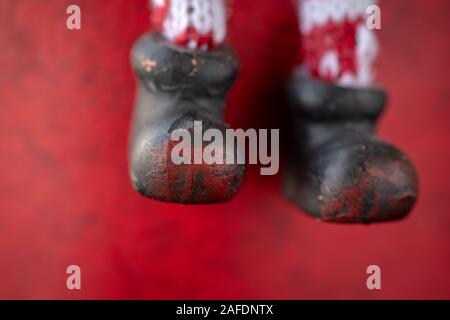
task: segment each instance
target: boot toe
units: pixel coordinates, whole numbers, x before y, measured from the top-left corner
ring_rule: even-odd
[[[417,177],[413,166],[408,158],[400,151],[393,146],[377,139],[374,138],[346,146],[339,143],[332,145],[326,150],[321,150],[321,157],[316,157],[311,165],[312,170],[308,174],[315,180],[311,183],[314,187],[312,193],[316,198],[317,204],[312,211],[322,220],[338,222],[373,222],[399,219],[407,215],[416,201],[418,190]]]
[[[217,203],[229,200],[238,190],[243,180],[245,172],[245,166],[236,164],[194,164],[192,160],[191,164],[175,164],[172,158],[172,151],[179,142],[171,140],[172,132],[177,129],[185,129],[192,133],[194,118],[185,115],[166,124],[162,123],[156,128],[150,129],[135,139],[138,145],[131,156],[132,161],[131,168],[131,179],[134,187],[142,195],[162,201],[180,203]],[[221,124],[208,121],[203,121],[207,128],[216,128],[223,132],[226,128]],[[225,155],[225,150],[215,150]]]

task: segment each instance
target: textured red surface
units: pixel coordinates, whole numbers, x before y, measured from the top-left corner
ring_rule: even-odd
[[[379,79],[391,93],[390,106],[381,122],[380,134],[408,152],[417,167],[421,183],[421,196],[415,209],[407,220],[386,224],[363,226],[320,223],[302,214],[285,200],[280,191],[281,176],[261,177],[252,169],[242,190],[233,201],[221,205],[190,206],[162,203],[142,198],[131,188],[127,174],[126,147],[135,83],[128,62],[129,49],[133,41],[146,30],[148,19],[145,0],[76,1],[82,8],[82,31],[68,31],[65,27],[66,7],[75,1],[0,0],[0,298],[397,298],[450,298],[450,208],[449,95],[449,2],[445,0],[426,1],[386,1],[382,3],[381,57],[379,65]],[[230,39],[241,58],[242,72],[230,95],[227,119],[233,127],[277,128],[283,125],[283,83],[296,57],[298,34],[294,11],[289,1],[238,0],[235,5],[230,27]],[[66,266],[77,263],[82,269],[82,291],[66,290]],[[382,272],[382,291],[369,291],[366,287],[366,267],[371,264],[380,265]],[[287,132],[282,130],[280,138],[285,139]]]

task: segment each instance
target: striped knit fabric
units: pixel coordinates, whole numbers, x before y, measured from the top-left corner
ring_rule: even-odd
[[[206,50],[212,49],[224,41],[226,34],[226,10],[224,0],[150,0],[151,12],[152,12],[151,19],[154,28],[162,33],[168,40],[177,45],[191,49]]]
[[[303,69],[309,76],[332,82],[344,86],[364,87],[372,84],[374,80],[374,65],[378,52],[378,42],[373,30],[369,30],[366,23],[368,17],[367,10],[369,6],[376,4],[377,0],[298,0],[300,32],[301,36]]]

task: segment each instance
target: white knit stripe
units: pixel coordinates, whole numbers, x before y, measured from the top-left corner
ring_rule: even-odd
[[[200,35],[206,35],[211,33],[215,44],[218,44],[224,41],[226,34],[226,12],[224,0],[170,0],[168,13],[163,23],[163,33],[168,40],[173,40],[182,35],[189,27],[193,27]],[[152,7],[160,7],[166,4],[166,0],[151,0]],[[190,48],[197,48],[197,42],[188,43]]]
[[[299,11],[300,29],[302,33],[308,33],[315,26],[320,26],[325,24],[329,20],[338,23],[342,22],[346,17],[353,21],[355,18],[366,15],[366,11],[369,6],[376,3],[378,0],[299,0]]]
[[[163,6],[165,4],[165,0],[151,0],[151,2],[152,6],[159,7]]]
[[[325,53],[322,57],[319,66],[319,73],[325,77],[337,78],[339,71],[339,58],[337,52],[334,50],[330,50]]]
[[[223,42],[226,36],[227,28],[227,20],[226,9],[225,4],[223,0],[211,0],[212,17],[213,17],[212,21],[212,25],[213,37],[214,43],[218,44]]]
[[[373,31],[369,30],[365,25],[359,25],[357,29],[356,39],[357,47],[356,53],[357,59],[357,67],[358,73],[357,75],[358,79],[356,83],[361,86],[365,86],[369,85],[374,82],[375,78],[374,66],[373,65],[378,55],[379,49],[379,44],[377,39]]]

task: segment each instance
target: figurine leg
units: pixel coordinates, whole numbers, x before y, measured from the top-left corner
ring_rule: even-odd
[[[194,121],[202,121],[202,133],[208,129],[217,129],[223,133],[227,127],[224,121],[224,106],[227,93],[236,78],[238,70],[238,62],[233,49],[221,43],[225,36],[225,8],[222,0],[152,0],[152,18],[156,31],[146,34],[137,41],[132,51],[131,62],[138,81],[137,97],[133,118],[129,159],[131,180],[137,191],[144,195],[157,200],[180,203],[212,203],[225,201],[231,198],[238,190],[245,172],[245,165],[231,164],[209,164],[203,163],[175,164],[172,158],[172,152],[177,142],[172,141],[172,133],[178,129],[194,130]],[[200,152],[206,147],[202,143]]]
[[[407,156],[395,147],[377,137],[375,133],[376,122],[385,107],[386,95],[384,90],[373,85],[373,63],[377,53],[377,41],[373,32],[367,29],[365,23],[367,6],[373,4],[374,0],[300,0],[300,22],[303,64],[295,71],[289,86],[289,97],[293,119],[294,150],[290,157],[284,181],[284,187],[287,197],[308,213],[324,221],[339,222],[360,222],[365,223],[398,219],[407,215],[416,201],[418,190],[418,182],[414,168]]]

